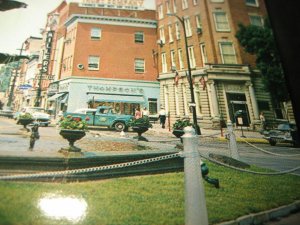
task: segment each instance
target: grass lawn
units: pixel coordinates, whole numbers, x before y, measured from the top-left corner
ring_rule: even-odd
[[[0,181],[0,188],[1,197],[0,206],[0,224],[11,225],[20,224],[24,225],[73,224],[100,225],[104,224],[141,225],[167,225],[184,224],[184,173],[170,173],[159,175],[144,176],[77,183],[50,183],[28,182],[14,182]],[[284,205],[300,199],[300,177],[291,175],[275,176],[262,176],[243,173],[208,163],[210,171],[209,177],[220,178],[221,189],[216,189],[205,182],[205,188],[206,200],[210,224],[233,219],[246,214],[258,212]],[[80,218],[80,211],[75,202],[71,202],[67,207],[61,203],[53,206],[52,211],[75,213],[77,217],[71,217],[73,221],[62,216],[52,217],[44,213],[43,209],[40,205],[40,200],[46,197],[72,197],[85,201],[86,207],[85,214]],[[47,207],[51,208],[51,202],[48,202]]]

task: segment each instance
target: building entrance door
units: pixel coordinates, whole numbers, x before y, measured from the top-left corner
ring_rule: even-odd
[[[237,93],[227,93],[227,99],[229,104],[228,106],[230,119],[234,124],[236,121],[236,117],[234,116],[238,113],[236,112],[242,112],[244,116],[243,117],[243,126],[249,126],[250,122],[249,112],[246,100],[245,94]]]

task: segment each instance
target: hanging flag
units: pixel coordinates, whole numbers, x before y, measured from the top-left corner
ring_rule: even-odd
[[[176,71],[174,79],[175,85],[177,86],[180,78],[178,72]]]
[[[201,80],[199,80],[203,87],[203,90],[207,89],[206,88],[206,82],[203,76],[199,79]]]

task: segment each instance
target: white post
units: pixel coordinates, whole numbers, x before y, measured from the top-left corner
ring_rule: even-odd
[[[200,164],[201,162],[198,150],[198,138],[195,134],[195,130],[191,127],[186,127],[184,130],[185,134],[182,136],[184,149],[184,166],[185,188],[185,225],[208,225],[208,218],[205,198],[204,185],[203,183]]]
[[[229,143],[229,148],[231,157],[237,160],[239,160],[239,156],[237,146],[236,139],[236,135],[235,137],[233,126],[230,120],[229,122],[228,120],[227,124]]]

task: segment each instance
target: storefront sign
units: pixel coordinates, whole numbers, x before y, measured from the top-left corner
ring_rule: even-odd
[[[111,94],[120,94],[141,95],[145,92],[144,91],[142,88],[128,87],[109,86],[100,85],[88,85],[87,87],[89,92],[93,92]]]
[[[69,83],[64,83],[66,84],[60,84],[59,87],[59,92],[68,92],[69,90]]]
[[[144,10],[144,0],[83,0],[81,1],[83,2],[79,3],[79,7],[84,7],[103,8],[124,9],[127,10]]]
[[[55,31],[49,31],[47,34],[45,46],[45,50],[42,63],[42,67],[41,71],[43,75],[44,74],[48,72],[48,68],[50,60],[51,51],[52,43],[54,32]]]

